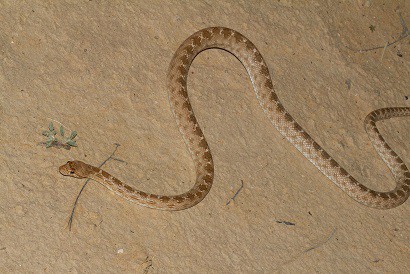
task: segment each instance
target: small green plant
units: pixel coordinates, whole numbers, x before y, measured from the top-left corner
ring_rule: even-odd
[[[75,140],[73,140],[77,135],[77,131],[72,131],[69,137],[64,137],[65,131],[62,125],[60,125],[60,129],[59,130],[61,137],[61,142],[57,137],[57,131],[56,131],[52,122],[51,121],[48,127],[48,130],[43,131],[42,134],[43,135],[47,137],[47,139],[44,143],[47,148],[51,147],[53,146],[58,148],[60,147],[64,147],[65,149],[69,149],[72,147],[77,147],[77,144]]]

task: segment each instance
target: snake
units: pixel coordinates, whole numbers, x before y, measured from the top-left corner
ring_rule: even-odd
[[[406,201],[410,194],[410,173],[408,167],[392,148],[387,144],[377,127],[376,122],[394,117],[410,116],[410,107],[392,107],[377,109],[368,114],[364,121],[365,129],[374,148],[390,170],[396,184],[395,188],[391,191],[383,192],[373,190],[360,183],[342,167],[298,124],[281,103],[274,89],[268,67],[259,51],[251,41],[237,31],[223,27],[209,27],[196,32],[186,39],[175,52],[169,66],[167,76],[167,86],[169,102],[178,127],[193,161],[196,172],[196,180],[192,188],[182,194],[174,195],[161,195],[144,192],[124,183],[104,170],[77,160],[68,162],[59,168],[59,172],[63,175],[78,178],[88,178],[96,181],[124,199],[149,208],[164,210],[182,210],[190,208],[201,202],[209,192],[212,186],[214,178],[214,164],[210,148],[194,113],[188,96],[187,87],[188,72],[192,62],[199,53],[210,48],[222,49],[234,55],[244,66],[251,81],[253,89],[259,104],[270,121],[279,132],[322,173],[344,192],[359,203],[369,207],[380,209],[387,209],[397,207]]]

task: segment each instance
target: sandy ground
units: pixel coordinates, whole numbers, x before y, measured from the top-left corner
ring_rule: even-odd
[[[131,185],[150,192],[176,194],[191,188],[194,177],[193,165],[177,129],[167,99],[165,76],[169,61],[180,43],[192,33],[204,27],[219,25],[236,29],[253,41],[262,53],[271,71],[279,97],[287,109],[312,136],[358,180],[377,190],[390,190],[394,185],[390,173],[372,148],[362,125],[364,117],[373,109],[390,106],[409,106],[410,50],[408,37],[384,49],[385,44],[398,39],[410,25],[410,4],[403,1],[313,1],[308,4],[284,0],[258,3],[250,1],[146,1],[142,3],[86,1],[0,1],[0,115],[1,119],[0,148],[0,272],[81,272],[177,273],[366,272],[403,273],[410,269],[410,201],[392,210],[383,211],[367,208],[352,200],[329,181],[272,127],[258,105],[245,70],[233,56],[220,50],[210,50],[198,55],[191,68],[188,87],[194,109],[208,139],[215,161],[216,177],[210,194],[196,207],[178,212],[166,212],[148,209],[122,200],[94,182],[88,185],[80,198],[71,232],[67,227],[68,218],[83,181],[61,176],[57,168],[68,160],[77,159],[99,166],[113,151],[116,143],[120,144],[114,158],[104,166],[106,170]],[[406,163],[410,164],[410,122],[405,117],[380,123],[381,131]],[[67,131],[76,130],[78,147],[70,150],[44,147],[41,133],[51,121],[63,123]],[[229,199],[240,189],[234,200]]]

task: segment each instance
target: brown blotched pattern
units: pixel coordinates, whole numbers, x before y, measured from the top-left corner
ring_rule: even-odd
[[[170,65],[167,77],[167,83],[170,105],[176,119],[177,124],[195,164],[197,174],[195,185],[187,192],[179,195],[171,196],[149,194],[135,189],[125,184],[104,171],[79,161],[71,161],[60,167],[60,172],[64,175],[80,178],[89,178],[94,179],[125,199],[132,201],[147,207],[165,210],[182,210],[193,206],[201,202],[211,189],[214,175],[214,167],[210,150],[202,131],[196,119],[188,97],[187,86],[187,80],[189,68],[196,55],[202,51],[211,48],[219,48],[229,51],[239,59],[247,71],[252,83],[257,98],[262,108],[272,123],[286,139],[290,142],[311,162],[334,183],[351,197],[357,201],[367,206],[383,209],[392,208],[402,204],[410,196],[410,173],[407,167],[400,158],[387,144],[376,127],[376,122],[383,119],[410,115],[410,107],[385,108],[373,111],[365,118],[365,127],[376,150],[392,172],[397,184],[395,189],[389,192],[378,192],[370,189],[358,182],[317,144],[290,115],[280,102],[274,90],[268,68],[261,55],[252,42],[236,31],[221,27],[210,27],[195,33],[182,43],[174,55]]]

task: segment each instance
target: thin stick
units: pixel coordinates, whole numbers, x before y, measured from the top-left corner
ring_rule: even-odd
[[[233,196],[234,197],[229,198],[231,199],[225,204],[228,205],[229,205],[231,201],[234,201],[236,197],[243,188],[244,187],[244,183],[242,179],[241,181],[241,185],[240,187]]]
[[[87,178],[87,179],[79,192],[74,203],[70,217],[68,223],[69,231],[71,231],[72,224],[76,207],[80,196],[82,192],[90,180],[90,178]],[[99,168],[100,168],[108,162],[106,161],[112,160],[110,159],[122,162],[124,162],[125,161],[113,157],[115,153],[120,145],[121,144],[115,143],[115,147],[116,146],[114,150],[109,157],[102,162],[99,166]]]
[[[336,228],[334,228],[328,237],[322,242],[318,244],[316,244],[316,245],[305,250],[304,251],[304,252],[308,252],[317,248],[328,242],[334,235],[336,231]]]
[[[380,61],[382,61],[387,47],[388,43],[387,42],[383,50]]]
[[[292,222],[286,221],[284,221],[276,220],[276,223],[285,224],[286,225],[295,226],[296,224]]]
[[[385,44],[387,45],[372,47],[374,48],[361,49],[357,50],[357,49],[350,48],[349,46],[344,46],[347,48],[353,51],[360,53],[374,50],[379,49],[383,49],[388,47],[400,41],[405,38],[410,34],[406,33],[405,35],[401,36],[396,40],[390,43]]]
[[[402,26],[402,32],[398,38],[392,42],[390,43],[387,42],[386,44],[382,46],[378,46],[370,48],[364,49],[359,49],[359,50],[351,48],[350,47],[345,45],[345,47],[353,51],[361,53],[361,52],[365,52],[374,50],[378,49],[382,49],[386,50],[386,48],[396,43],[409,36],[410,34],[409,29],[408,29],[404,20],[401,14],[399,12],[400,22]]]

